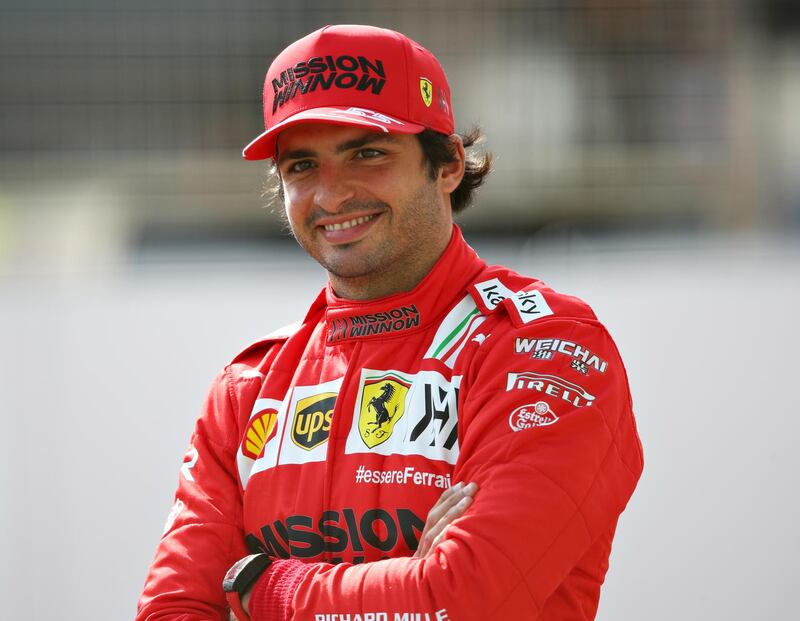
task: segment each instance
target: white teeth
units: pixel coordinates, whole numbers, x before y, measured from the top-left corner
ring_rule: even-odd
[[[374,218],[376,215],[368,215],[370,216],[361,217],[351,220],[340,223],[325,225],[324,228],[327,231],[332,231],[348,229],[350,228],[368,221]]]

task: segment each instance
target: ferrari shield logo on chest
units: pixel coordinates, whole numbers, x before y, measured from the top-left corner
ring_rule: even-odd
[[[291,432],[291,436],[294,443],[303,449],[310,450],[322,444],[328,439],[337,393],[331,392],[326,392],[299,400],[296,405]]]
[[[392,434],[395,424],[404,415],[406,396],[412,383],[398,374],[386,374],[378,377],[365,378],[361,393],[360,410],[358,425],[360,435],[367,447],[372,448],[386,441]]]

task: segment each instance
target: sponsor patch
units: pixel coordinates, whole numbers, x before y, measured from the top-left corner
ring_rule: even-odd
[[[421,371],[414,375],[391,370],[379,370],[363,369],[361,376],[352,425],[346,443],[345,454],[376,453],[383,455],[417,455],[454,464],[458,457],[458,415],[457,411],[458,393],[461,377],[456,376],[449,380],[436,371]],[[390,423],[379,423],[386,420],[388,415]]]
[[[558,418],[545,401],[539,401],[534,404],[530,404],[524,405],[514,410],[509,417],[509,424],[513,432],[515,432],[530,428],[550,425],[556,422]]]
[[[371,378],[365,378],[361,390],[361,407],[358,424],[360,435],[367,447],[372,448],[386,441],[391,435],[396,423],[404,414],[406,396],[411,385],[409,381],[397,374],[388,373],[382,376]]]
[[[266,409],[276,410],[276,421],[274,429],[269,433],[264,446],[255,462],[245,456],[241,449],[238,454],[239,470],[243,486],[251,476],[281,464],[299,464],[324,461],[326,457],[328,440],[335,406],[342,382],[341,378],[317,385],[293,387],[283,401],[271,399],[257,399],[253,409],[251,420]]]
[[[433,100],[433,89],[431,81],[424,77],[420,77],[420,92],[424,103],[426,107],[430,107]]]
[[[314,613],[314,621],[451,621],[446,608],[431,611],[421,611],[417,610],[388,613],[384,611],[360,612],[354,612]]]
[[[495,278],[474,285],[477,292],[487,309],[491,311],[506,299],[510,300],[516,312],[511,314],[521,323],[525,324],[540,318],[554,314],[543,295],[539,290],[514,292],[508,289],[499,279]]]
[[[402,469],[370,469],[362,464],[358,466],[355,472],[355,483],[383,485],[393,484],[427,486],[442,489],[447,489],[452,486],[451,475],[446,473],[438,473],[418,470],[412,466],[407,466]]]
[[[168,515],[162,532],[162,536],[172,529],[176,520],[185,508],[185,503],[179,499],[175,501]]]
[[[605,373],[608,363],[586,348],[574,342],[555,338],[541,339],[517,337],[515,344],[515,353],[527,355],[534,359],[552,360],[556,353],[573,358],[571,368],[584,375],[588,374],[590,369],[594,369],[601,373]]]
[[[542,317],[548,316],[554,313],[547,303],[542,293],[539,290],[519,292],[510,298],[517,311],[519,318],[522,323],[528,323]]]
[[[382,60],[358,56],[345,55],[315,56],[284,69],[272,82],[274,99],[272,109],[272,115],[281,107],[297,96],[302,96],[317,90],[342,89],[353,89],[378,95],[385,85],[387,78]]]
[[[595,397],[580,386],[559,377],[531,372],[508,373],[506,391],[521,390],[533,390],[565,401],[576,407],[587,407],[592,405]]]
[[[437,89],[438,95],[438,103],[441,110],[447,114],[449,114],[450,107],[444,90],[444,89],[440,87]]]
[[[199,453],[195,447],[191,446],[184,456],[182,465],[180,471],[182,475],[187,481],[194,482],[195,480],[192,471],[199,458]]]
[[[341,509],[329,509],[317,515],[290,515],[283,518],[267,521],[259,530],[246,535],[246,543],[251,552],[264,552],[275,558],[285,558],[314,559],[324,553],[328,562],[340,562],[344,560],[355,563],[365,562],[364,550],[367,546],[383,552],[400,549],[407,550],[416,550],[426,521],[415,514],[411,509],[397,508],[390,511],[380,507],[357,510],[349,507]]]
[[[253,415],[249,422],[242,441],[241,451],[248,458],[254,460],[258,458],[267,442],[274,438],[277,426],[277,409],[273,407],[269,407],[260,411]]]
[[[420,312],[414,304],[407,306],[403,306],[376,313],[357,315],[332,319],[329,325],[328,342],[335,342],[346,339],[361,338],[404,331],[419,326],[420,322]]]
[[[258,398],[255,402],[237,454],[237,465],[242,486],[246,487],[254,464],[258,463],[262,466],[269,462],[273,467],[277,459],[278,445],[283,430],[286,413],[283,403],[277,399]]]
[[[302,449],[311,450],[328,440],[337,393],[333,392],[325,392],[298,400],[294,412],[291,435],[293,442]]]
[[[514,296],[514,292],[508,289],[499,279],[495,278],[475,285],[476,290],[480,296],[484,304],[488,310],[492,310],[505,299]]]

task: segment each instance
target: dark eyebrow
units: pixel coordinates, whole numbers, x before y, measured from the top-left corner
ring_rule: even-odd
[[[278,156],[276,162],[279,166],[283,162],[288,159],[301,159],[311,157],[315,154],[313,151],[301,149],[302,150],[295,150],[282,153],[278,153]]]

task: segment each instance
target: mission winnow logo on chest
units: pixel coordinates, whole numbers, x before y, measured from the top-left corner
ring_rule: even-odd
[[[407,306],[402,306],[381,312],[332,319],[330,323],[328,341],[333,342],[345,339],[366,337],[397,332],[419,327],[420,321],[420,313],[415,304]]]
[[[370,90],[375,95],[380,93],[386,82],[386,75],[383,62],[377,59],[372,60],[362,56],[340,55],[342,56],[315,56],[284,69],[272,82],[274,94],[272,113],[299,94],[303,95],[318,89],[327,90],[334,88],[347,89],[354,88],[360,91]]]

